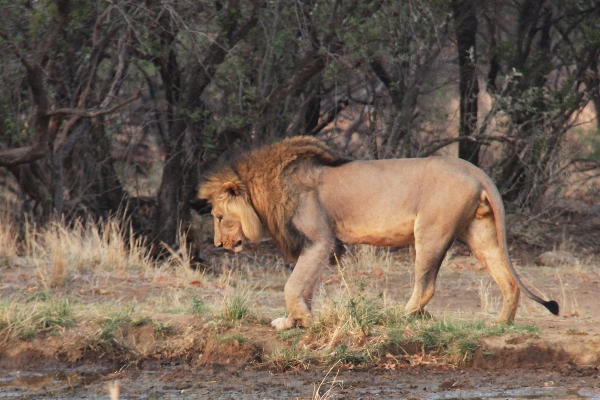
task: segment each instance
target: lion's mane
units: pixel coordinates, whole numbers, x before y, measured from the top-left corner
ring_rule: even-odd
[[[199,189],[199,198],[208,200],[213,204],[221,204],[225,201],[230,201],[233,196],[243,199],[256,213],[261,223],[270,233],[288,260],[296,260],[307,240],[291,223],[298,205],[298,196],[305,190],[309,190],[314,184],[319,166],[338,166],[351,160],[342,157],[322,142],[312,137],[301,136],[285,139],[272,145],[267,145],[243,155],[227,165],[218,168],[207,176]],[[224,193],[224,188],[230,185],[236,193]],[[257,224],[246,217],[246,221],[241,224]],[[246,229],[256,232],[260,227],[252,226]],[[252,215],[251,211],[245,214]]]

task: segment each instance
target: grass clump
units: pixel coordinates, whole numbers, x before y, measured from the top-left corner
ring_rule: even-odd
[[[241,334],[232,334],[234,335],[222,336],[217,337],[218,342],[230,342],[245,343],[249,341],[250,340]]]
[[[346,301],[345,307],[347,314],[349,326],[360,330],[364,336],[369,336],[371,327],[381,324],[386,316],[384,310],[381,305],[382,293],[379,293],[375,298],[366,296],[365,292],[362,292],[356,296],[350,297]]]
[[[241,289],[235,289],[231,295],[225,297],[223,301],[221,317],[223,320],[230,321],[239,321],[251,315],[251,293],[249,290]]]
[[[539,333],[539,328],[531,325],[491,325],[483,321],[472,321],[452,320],[434,321],[436,320],[422,321],[414,320],[408,327],[411,332],[408,336],[408,340],[418,343],[421,343],[426,350],[431,350],[438,351],[447,356],[453,361],[460,363],[467,362],[471,360],[475,351],[479,346],[479,339],[486,337],[512,332],[524,334],[535,334]]]
[[[202,315],[206,314],[209,310],[209,307],[204,304],[203,300],[199,299],[197,295],[194,295],[191,300],[190,303],[188,310],[188,313],[193,314]]]
[[[131,325],[134,327],[139,327],[144,326],[148,324],[153,323],[153,319],[150,316],[144,314],[140,315],[139,315],[131,320]]]
[[[37,323],[40,328],[63,327],[71,327],[75,325],[76,321],[74,314],[74,305],[67,299],[61,299],[56,301],[52,300],[43,307],[37,317]]]
[[[26,304],[24,305],[14,301],[3,300],[0,304],[0,342],[5,343],[14,338],[28,340],[32,339],[37,332],[37,329],[33,313],[35,309],[31,304]]]
[[[154,322],[153,325],[154,329],[154,333],[157,338],[164,338],[169,335],[172,331],[172,328],[170,324],[165,322]]]
[[[280,331],[281,348],[277,351],[267,358],[269,364],[274,368],[282,371],[303,369],[307,369],[310,362],[311,352],[299,341],[305,332],[304,329],[294,328],[286,331]]]
[[[6,341],[11,339],[28,340],[32,339],[41,331],[46,331],[51,332],[56,328],[66,328],[75,326],[77,320],[75,316],[75,307],[73,303],[67,299],[54,299],[50,298],[46,301],[33,301],[22,303],[15,301],[0,301],[0,341]]]
[[[121,221],[114,219],[97,223],[79,221],[68,227],[61,223],[52,224],[48,228],[30,234],[25,256],[38,266],[38,273],[43,283],[47,288],[64,286],[67,278],[75,272],[89,272],[100,269],[106,271],[130,271],[134,269],[142,271],[151,271],[153,266],[149,251],[145,247],[141,239],[135,238],[131,232],[127,233],[120,225]]]
[[[117,330],[125,323],[131,321],[131,315],[133,311],[133,307],[126,307],[120,310],[111,313],[104,319],[103,324],[101,329],[97,336],[98,340],[98,344],[107,344],[115,342],[116,334]]]
[[[334,348],[329,358],[330,362],[334,363],[341,362],[339,363],[359,365],[363,364],[370,360],[369,354],[363,349],[352,350],[346,343],[342,343]]]

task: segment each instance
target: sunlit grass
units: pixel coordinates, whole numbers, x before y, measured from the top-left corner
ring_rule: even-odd
[[[76,360],[88,354],[129,354],[170,357],[192,353],[205,354],[202,363],[219,356],[219,349],[253,348],[253,329],[270,334],[275,344],[269,351],[255,357],[274,370],[305,369],[315,365],[369,366],[386,356],[388,351],[413,343],[449,362],[464,363],[471,359],[481,337],[505,332],[518,333],[532,332],[529,328],[511,327],[504,331],[485,322],[446,317],[441,320],[413,318],[404,315],[402,298],[387,295],[398,282],[390,283],[387,279],[401,274],[411,276],[412,263],[397,264],[389,250],[363,246],[354,247],[331,269],[315,295],[314,318],[310,328],[275,333],[261,314],[283,306],[283,284],[289,273],[278,259],[270,266],[248,256],[225,254],[214,262],[219,268],[212,274],[192,269],[190,255],[181,250],[173,250],[167,259],[158,261],[151,258],[146,247],[116,220],[100,223],[77,223],[69,227],[57,222],[46,229],[25,228],[25,241],[19,244],[9,231],[0,231],[0,240],[15,244],[10,256],[25,260],[7,268],[10,292],[0,294],[0,345],[10,347],[22,341],[44,340],[48,335],[64,342],[61,348],[67,359]],[[488,286],[481,284],[479,292],[484,312],[496,308]],[[186,243],[181,240],[180,249],[187,249]],[[206,353],[203,346],[214,346]]]

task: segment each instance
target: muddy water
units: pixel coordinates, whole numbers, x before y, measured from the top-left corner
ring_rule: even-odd
[[[556,372],[544,370],[524,370],[495,372],[483,371],[454,371],[430,369],[413,369],[397,371],[350,371],[337,373],[333,372],[302,372],[272,373],[265,371],[213,369],[199,370],[183,366],[154,366],[145,370],[120,369],[116,368],[97,371],[88,369],[21,371],[0,371],[0,398],[55,399],[109,398],[109,385],[119,384],[120,399],[313,399],[318,392],[323,398],[334,399],[556,399],[600,399],[600,379],[597,374],[584,376],[567,372]]]

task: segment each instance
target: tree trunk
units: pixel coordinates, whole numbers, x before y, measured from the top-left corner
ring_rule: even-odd
[[[188,65],[187,74],[180,69],[173,43],[176,35],[172,31],[177,28],[172,26],[167,13],[160,18],[161,31],[160,36],[165,50],[166,58],[154,60],[160,70],[166,93],[166,97],[169,104],[169,113],[170,127],[164,140],[166,159],[162,179],[158,194],[158,205],[153,236],[154,255],[164,254],[164,244],[175,248],[180,224],[188,224],[190,209],[188,194],[189,187],[197,184],[197,173],[187,174],[193,166],[194,160],[186,159],[184,143],[193,143],[191,137],[198,134],[197,128],[203,125],[205,107],[201,95],[212,80],[217,70],[228,54],[228,50],[241,40],[256,25],[257,20],[254,16],[259,6],[253,8],[252,17],[245,21],[239,18],[240,8],[237,0],[232,0],[227,7],[227,12],[221,16],[221,32],[207,50],[202,63]],[[185,182],[191,177],[196,182]]]
[[[473,0],[452,0],[452,6],[454,17],[458,52],[459,72],[460,113],[459,136],[472,136],[477,127],[478,95],[479,90],[476,69],[476,47],[477,19],[475,13],[475,5]],[[460,141],[458,156],[478,166],[480,144],[475,141]]]
[[[304,134],[309,134],[314,131],[317,126],[318,126],[321,109],[320,104],[321,104],[320,91],[320,79],[319,79],[315,86],[314,90],[310,93],[310,97],[307,103],[304,115]]]
[[[94,181],[91,190],[96,199],[96,206],[101,217],[107,217],[119,211],[124,207],[128,197],[122,186],[115,170],[113,161],[110,150],[111,145],[109,137],[105,131],[105,127],[104,118],[99,118],[99,121],[93,121],[90,130],[92,142],[96,144],[92,151],[95,158],[95,170]]]

